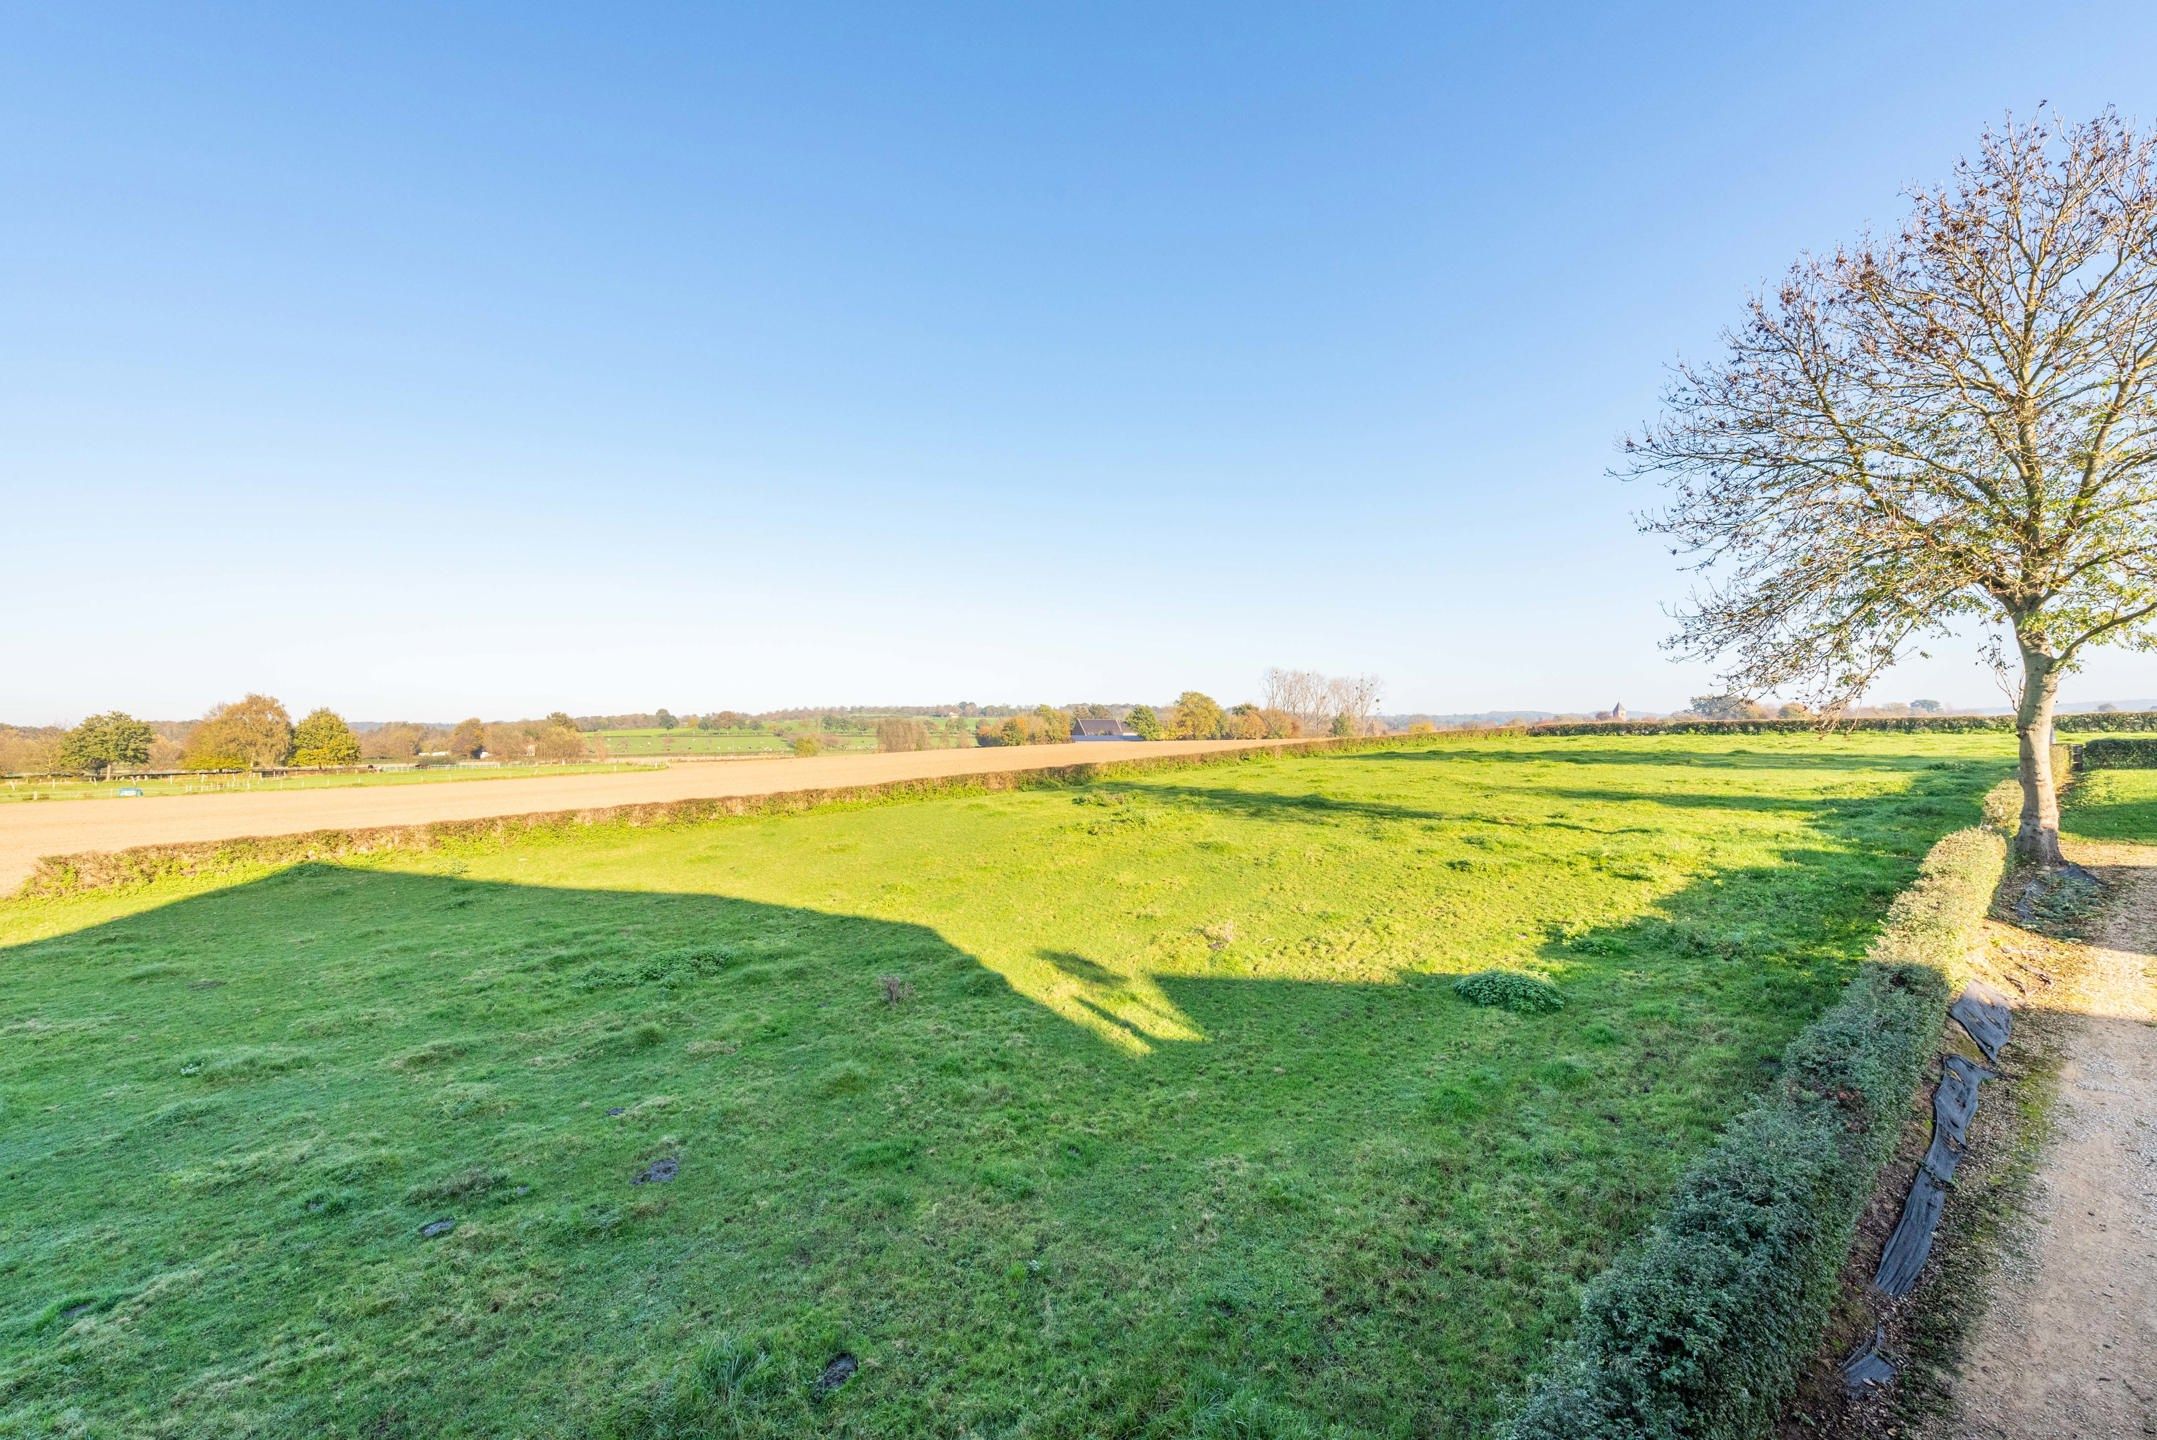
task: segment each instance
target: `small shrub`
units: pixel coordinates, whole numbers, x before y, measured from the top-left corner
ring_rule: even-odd
[[[1487,970],[1460,977],[1451,988],[1464,999],[1479,1006],[1500,1008],[1516,1014],[1534,1014],[1551,1013],[1563,1007],[1564,999],[1558,988],[1542,978],[1511,971]]]
[[[817,756],[822,753],[823,745],[818,737],[810,735],[802,735],[789,742],[791,751],[795,756],[805,758]]]

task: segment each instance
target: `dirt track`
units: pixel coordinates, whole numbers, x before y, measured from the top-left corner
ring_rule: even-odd
[[[760,795],[912,779],[1046,768],[1076,763],[1231,750],[1267,743],[1250,741],[1178,741],[1141,744],[1100,743],[747,760],[675,766],[663,771],[273,792],[34,802],[0,806],[0,897],[14,892],[44,856],[246,837],[475,819],[694,799]]]
[[[1956,1388],[1955,1440],[2072,1440],[2157,1433],[2157,848],[2078,846],[2074,855],[2099,870],[2113,890],[2112,907],[2083,971],[2060,1002],[2072,1015],[2050,1139],[2042,1151],[2023,1252],[2010,1255],[1996,1298],[1971,1341]]]

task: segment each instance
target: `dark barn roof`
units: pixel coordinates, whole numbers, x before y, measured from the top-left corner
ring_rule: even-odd
[[[1079,717],[1074,719],[1072,731],[1074,738],[1121,738],[1130,733],[1119,720],[1103,718]]]

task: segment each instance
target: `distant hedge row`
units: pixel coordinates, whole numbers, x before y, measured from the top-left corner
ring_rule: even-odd
[[[1685,1173],[1667,1210],[1587,1291],[1577,1329],[1504,1432],[1514,1440],[1745,1440],[1769,1432],[1823,1332],[1860,1213],[1897,1141],[1905,1106],[1936,1046],[1944,1009],[2005,869],[2008,846],[1997,825],[2017,808],[2011,781],[1986,798],[1987,824],[1947,835],[1926,855],[1914,885],[1897,897],[1863,967],[1838,1001],[1789,1044],[1775,1089],[1737,1119]]]
[[[2109,738],[2089,741],[2076,747],[2080,752],[2080,764],[2085,768],[2140,769],[2157,768],[2157,738],[2149,739],[2134,738],[2126,739]]]
[[[1570,722],[1539,723],[1527,728],[1534,735],[1566,736],[1614,733],[1651,735],[1664,734],[1756,734],[1813,732],[1823,727],[1817,719],[1766,719],[1744,720],[1697,720]],[[1915,715],[1904,717],[1866,717],[1834,721],[1825,728],[1836,731],[1917,732],[1955,733],[2012,732],[2015,728],[2014,717],[2006,715]],[[2055,730],[2076,733],[2157,733],[2157,711],[2073,713],[2056,716]]]

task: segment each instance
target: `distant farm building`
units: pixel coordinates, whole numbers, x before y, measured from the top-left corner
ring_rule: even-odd
[[[1138,735],[1120,720],[1104,718],[1080,717],[1074,718],[1070,737],[1072,741],[1134,741],[1139,739]]]

